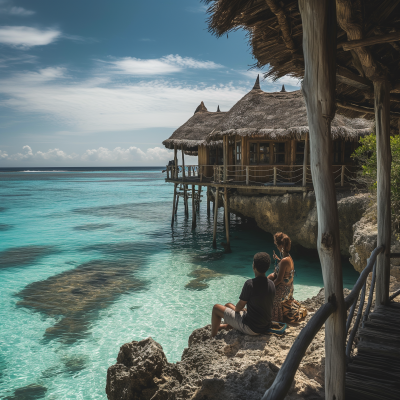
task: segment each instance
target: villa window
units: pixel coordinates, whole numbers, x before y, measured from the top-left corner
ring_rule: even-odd
[[[250,149],[249,160],[250,164],[257,164],[258,162],[258,144],[256,143],[250,143]]]
[[[274,150],[274,163],[277,164],[285,164],[286,160],[285,153],[285,142],[278,142],[273,144]]]
[[[270,162],[270,146],[268,142],[260,143],[259,144],[259,163],[262,164],[269,164]]]
[[[304,155],[305,145],[305,141],[297,141],[296,144],[296,151],[295,164],[298,165],[303,165],[304,161]]]
[[[211,147],[209,151],[209,164],[212,165],[221,165],[223,162],[223,149],[219,147]]]
[[[240,142],[236,142],[236,155],[235,160],[236,160],[235,164],[238,165],[242,164],[241,163],[242,155],[242,145],[241,140]]]
[[[342,164],[342,145],[341,141],[337,140],[336,139],[333,143],[333,164]]]

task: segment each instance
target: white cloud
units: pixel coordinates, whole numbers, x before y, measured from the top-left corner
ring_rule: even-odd
[[[47,45],[57,40],[61,35],[61,31],[54,29],[50,29],[42,30],[35,28],[24,26],[2,26],[0,29],[0,44],[2,44],[20,48],[29,48],[35,46]]]
[[[197,5],[199,6],[191,7],[186,7],[186,11],[193,13],[205,13],[207,11],[208,7],[207,5]]]
[[[202,61],[189,57],[182,57],[178,55],[169,55],[156,59],[142,59],[131,57],[127,57],[113,61],[105,62],[110,66],[112,70],[118,73],[137,76],[142,76],[165,75],[182,71],[187,68],[196,69],[213,69],[222,68],[222,65],[209,61]]]
[[[126,148],[117,147],[113,149],[109,149],[104,147],[100,147],[96,149],[88,149],[81,155],[73,153],[69,154],[57,148],[46,151],[38,151],[34,152],[30,146],[25,145],[21,152],[9,155],[7,152],[0,150],[0,161],[7,162],[22,162],[26,165],[27,162],[31,164],[39,162],[48,162],[53,165],[59,163],[63,163],[71,161],[78,163],[95,166],[96,165],[166,165],[173,155],[173,151],[159,147],[150,148],[144,151],[139,148],[134,146]]]
[[[35,14],[35,12],[31,10],[28,10],[22,7],[18,7],[14,6],[7,9],[7,11],[10,15],[21,16],[30,16]]]
[[[5,95],[0,105],[13,109],[20,113],[34,113],[57,122],[60,130],[77,134],[96,132],[107,132],[130,131],[149,128],[171,128],[171,132],[187,120],[193,113],[202,100],[210,111],[215,110],[219,104],[222,110],[227,110],[247,92],[248,88],[236,87],[230,84],[217,86],[195,85],[186,85],[162,80],[122,83],[113,81],[109,78],[95,75],[88,80],[78,82],[71,79],[62,79],[68,74],[64,68],[48,68],[33,72],[19,73],[5,79],[0,79],[0,94]]]

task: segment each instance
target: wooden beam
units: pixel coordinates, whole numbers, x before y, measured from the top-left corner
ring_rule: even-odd
[[[178,170],[179,170],[177,158],[177,146],[178,145],[174,144],[174,176],[176,180],[178,177]]]
[[[217,225],[218,211],[218,203],[219,191],[219,187],[217,187],[214,199],[214,212],[213,231],[213,247],[214,249],[217,247],[216,242]]]
[[[339,101],[337,101],[337,105],[342,108],[344,108],[356,111],[361,113],[368,114],[374,114],[375,116],[375,111],[374,109],[361,106],[349,103],[343,103]],[[389,111],[389,113],[391,117],[400,118],[400,114],[399,112]]]
[[[376,44],[395,42],[400,40],[400,32],[395,32],[387,34],[381,35],[360,39],[356,40],[352,40],[338,44],[338,48],[343,47],[343,51],[348,51],[359,47],[375,45]]]
[[[380,254],[377,259],[376,298],[375,307],[387,304],[389,300],[390,260],[391,228],[390,178],[391,166],[390,131],[390,112],[389,105],[390,86],[388,81],[374,81],[375,97],[376,144],[377,148],[377,213],[378,227],[377,246],[385,245],[385,252]]]
[[[271,11],[275,14],[278,20],[278,23],[282,33],[282,37],[285,43],[287,49],[293,53],[297,50],[291,34],[291,29],[287,20],[285,12],[280,6],[277,1],[273,0],[266,0],[266,2]]]
[[[210,188],[211,187],[207,186],[207,216],[210,217]]]
[[[343,292],[342,264],[340,250],[339,222],[335,186],[331,169],[333,154],[333,148],[331,132],[331,122],[334,117],[336,108],[335,90],[336,86],[336,9],[334,0],[299,0],[299,6],[302,19],[303,31],[303,47],[305,63],[305,72],[303,84],[303,91],[305,99],[309,124],[310,150],[310,163],[317,205],[318,231],[317,247],[321,263],[325,292],[325,301],[336,297],[337,310],[327,320],[325,326],[325,398],[331,400],[345,400],[345,325],[346,313]]]
[[[337,81],[343,83],[361,90],[373,91],[373,87],[372,82],[368,79],[362,77],[353,73],[348,69],[341,66],[337,66],[336,75]]]
[[[340,27],[346,32],[348,40],[351,41],[359,40],[363,39],[363,30],[364,22],[362,18],[362,13],[358,11],[359,1],[347,0],[336,0],[337,14],[337,21]],[[354,50],[358,56],[362,65],[366,77],[373,81],[384,78],[385,77],[385,73],[380,64],[377,63],[369,49],[365,47],[356,47]]]
[[[185,180],[185,166],[184,153],[184,149],[182,144],[181,148],[182,156],[182,179]]]
[[[225,250],[225,251],[230,253],[231,251],[230,243],[229,228],[229,214],[228,195],[228,190],[226,187],[224,190],[224,202],[225,224],[226,236],[227,244]]]

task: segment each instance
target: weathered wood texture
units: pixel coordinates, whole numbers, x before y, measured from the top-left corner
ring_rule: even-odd
[[[362,4],[362,0],[336,0],[337,14],[338,25],[346,32],[348,41],[350,41],[363,39],[363,25],[364,27]],[[376,62],[370,50],[366,47],[356,47],[354,50],[362,66],[365,76],[373,81],[380,79],[385,76],[385,72],[379,63]]]
[[[375,45],[376,44],[386,43],[398,41],[400,40],[400,32],[395,32],[387,34],[375,36],[362,39],[354,40],[348,41],[350,42],[345,42],[341,44],[343,46],[343,50],[348,51],[359,47]]]
[[[374,81],[375,101],[376,138],[377,154],[377,211],[378,229],[377,246],[385,245],[385,252],[379,255],[377,261],[376,303],[376,307],[387,303],[389,298],[390,258],[391,226],[390,180],[391,161],[390,138],[390,125],[389,104],[390,87],[388,81]]]
[[[267,390],[261,400],[283,400],[288,392],[290,388],[299,365],[308,347],[329,316],[336,310],[336,303],[332,297],[331,301],[323,305],[312,317],[307,324],[302,330],[294,342],[287,356],[285,361],[279,371],[272,386]],[[341,350],[344,354],[344,349]]]
[[[218,214],[218,205],[219,191],[219,187],[217,187],[216,190],[214,200],[214,212],[213,231],[213,248],[215,248],[217,247],[216,242],[217,224]]]
[[[302,19],[303,33],[303,47],[305,63],[305,73],[303,87],[306,103],[310,132],[310,163],[317,204],[318,226],[318,236],[317,245],[323,273],[326,301],[334,295],[337,301],[337,311],[328,318],[325,325],[325,350],[326,354],[325,371],[325,399],[330,400],[344,400],[345,382],[345,321],[346,313],[343,294],[343,283],[340,250],[339,223],[335,187],[331,172],[333,152],[331,134],[331,122],[335,114],[336,104],[335,97],[336,75],[336,17],[335,2],[331,0],[298,0]]]

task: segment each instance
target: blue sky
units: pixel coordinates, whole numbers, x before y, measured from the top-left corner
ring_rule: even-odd
[[[206,8],[199,0],[175,0],[171,2],[156,0],[146,2],[133,0],[71,0],[64,2],[49,0],[21,1],[0,0],[0,167],[31,166],[115,166],[164,165],[172,156],[160,143],[188,119],[202,100],[211,112],[219,105],[224,112],[250,90],[259,71],[248,71],[253,62],[244,32],[240,31],[218,39],[207,31]],[[297,80],[288,77],[277,83],[261,82],[262,90],[276,91],[283,82],[289,90],[298,89]]]

